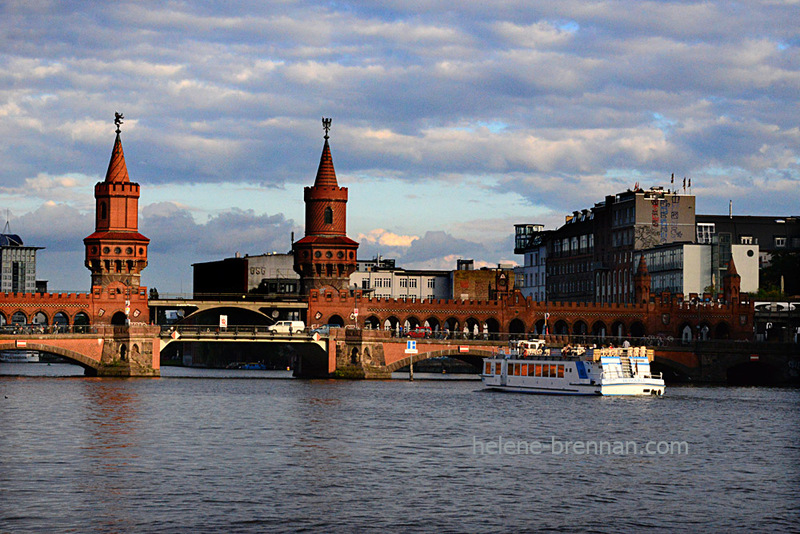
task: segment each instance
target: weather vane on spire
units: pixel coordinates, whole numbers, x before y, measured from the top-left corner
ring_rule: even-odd
[[[115,118],[114,122],[117,127],[116,131],[117,135],[121,133],[120,127],[123,122],[124,117],[122,113],[116,112],[115,113]]]
[[[325,132],[324,140],[325,139],[329,139],[329,137],[328,133],[331,127],[332,118],[324,118],[323,116],[322,120],[323,128]]]

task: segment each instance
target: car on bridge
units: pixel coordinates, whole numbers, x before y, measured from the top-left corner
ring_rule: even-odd
[[[327,324],[323,325],[317,326],[311,329],[310,334],[312,335],[316,333],[322,336],[326,336],[330,335],[331,331],[335,329],[341,328],[341,326],[336,324]]]
[[[408,332],[408,337],[417,338],[428,338],[432,337],[432,328],[425,326],[420,326]]]
[[[305,323],[301,321],[283,320],[285,321],[279,321],[267,328],[269,333],[276,334],[290,334],[300,333],[305,330]]]

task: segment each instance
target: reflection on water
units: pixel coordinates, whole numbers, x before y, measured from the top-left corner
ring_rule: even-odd
[[[161,380],[0,376],[0,445],[3,455],[0,465],[0,532],[116,532],[413,531],[584,531],[607,532],[650,530],[668,532],[729,531],[796,532],[800,474],[800,391],[788,389],[696,387],[672,387],[664,399],[546,397],[485,392],[475,381],[413,381],[255,380],[235,380],[241,371],[208,371],[214,378],[167,368]],[[689,454],[667,456],[479,454],[475,444],[499,440],[599,440],[687,442]]]

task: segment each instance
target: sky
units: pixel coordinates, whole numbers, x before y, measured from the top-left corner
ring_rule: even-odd
[[[360,242],[359,258],[388,257],[404,268],[453,269],[458,258],[473,258],[479,267],[521,261],[513,252],[514,223],[537,223],[556,229],[567,215],[635,185],[670,187],[670,176],[691,178],[699,214],[725,214],[731,200],[736,215],[800,215],[800,0],[737,1],[547,1],[459,2],[434,0],[363,2],[243,1],[91,2],[6,0],[0,4],[0,205],[11,230],[28,245],[45,247],[37,253],[37,278],[48,280],[50,291],[89,291],[82,239],[94,231],[94,184],[104,179],[114,141],[114,111],[123,112],[122,139],[130,180],[141,184],[140,231],[152,240],[142,285],[157,288],[162,296],[191,293],[192,263],[288,250],[304,233],[303,187],[313,185],[323,144],[322,117],[332,117],[330,144],[339,184],[349,188],[348,236]]]

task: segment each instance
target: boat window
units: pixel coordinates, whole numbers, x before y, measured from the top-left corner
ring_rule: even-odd
[[[542,365],[540,364],[536,364],[535,367],[535,376],[540,377],[542,376]]]
[[[495,365],[495,372],[494,374],[500,375],[501,373],[501,367],[502,363],[500,362],[496,362]]]
[[[564,376],[564,365],[558,365],[558,376],[559,378],[563,378]]]
[[[514,373],[512,373],[516,376],[520,376],[521,364],[514,364]]]
[[[531,364],[527,366],[527,376],[535,376],[535,366],[532,364]]]
[[[484,374],[492,374],[492,367],[493,367],[491,362],[487,361],[485,364],[485,369]]]
[[[557,375],[557,365],[550,365],[550,377],[556,377]]]

